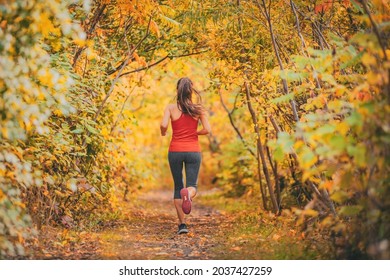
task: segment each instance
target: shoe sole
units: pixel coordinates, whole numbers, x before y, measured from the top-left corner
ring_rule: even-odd
[[[184,234],[189,232],[188,229],[181,229],[183,230],[179,230],[178,233],[179,234]]]
[[[191,201],[189,197],[189,193],[187,188],[183,188],[180,192],[180,193],[182,200],[182,209],[185,214],[189,214],[191,211]]]

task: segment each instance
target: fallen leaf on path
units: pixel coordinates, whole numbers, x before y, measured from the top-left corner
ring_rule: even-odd
[[[237,246],[230,249],[233,251],[240,251],[241,249],[242,248]]]
[[[280,235],[276,234],[274,234],[272,238],[273,240],[277,241],[282,237]]]

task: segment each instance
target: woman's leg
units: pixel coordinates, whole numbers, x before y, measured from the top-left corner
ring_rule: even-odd
[[[189,193],[189,197],[190,195],[191,200],[196,196],[197,192],[197,188],[190,186],[188,188],[187,186]]]
[[[186,181],[186,185],[188,189],[190,198],[192,199],[196,196],[197,192],[198,178],[200,168],[201,160],[201,153],[199,152],[190,152],[192,153],[188,153],[184,163],[185,163]]]
[[[180,199],[174,199],[174,203],[176,210],[179,221],[179,225],[185,223],[185,215],[182,209],[182,200]]]
[[[182,210],[181,204],[182,202],[180,194],[180,190],[182,189],[184,185],[183,180],[183,176],[182,172],[184,159],[183,154],[178,152],[169,152],[168,157],[170,168],[174,182],[174,203],[176,210],[179,222],[179,224],[183,224],[185,221],[184,216],[185,218],[185,216]]]

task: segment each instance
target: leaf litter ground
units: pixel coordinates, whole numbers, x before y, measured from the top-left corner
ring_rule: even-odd
[[[124,259],[131,260],[142,259],[146,260],[167,259],[193,260],[224,259],[323,259],[329,256],[328,242],[320,236],[306,236],[297,229],[291,216],[276,216],[267,212],[256,213],[251,207],[241,206],[249,202],[241,201],[237,204],[237,199],[229,200],[219,196],[218,200],[211,194],[203,193],[195,199],[192,212],[186,217],[190,233],[177,235],[177,218],[172,199],[172,191],[162,190],[154,190],[132,198],[127,202],[120,202],[121,214],[118,219],[104,222],[96,232],[81,232],[71,231],[50,227],[43,228],[38,241],[32,248],[35,252],[34,258],[39,259]],[[226,211],[217,209],[227,209],[231,207],[236,210]],[[238,209],[233,205],[241,205]]]
[[[172,199],[172,195],[170,191],[165,191],[161,190],[150,192],[141,196],[137,207],[131,206],[128,210],[128,218],[123,221],[119,227],[98,234],[101,244],[101,252],[99,257],[103,259],[214,259],[216,256],[213,250],[217,245],[217,241],[214,237],[219,234],[219,229],[226,220],[223,215],[214,209],[198,203],[194,199],[193,209],[186,222],[189,228],[190,233],[177,235],[177,218]]]

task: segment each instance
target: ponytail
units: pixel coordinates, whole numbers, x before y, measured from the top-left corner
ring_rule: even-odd
[[[195,118],[195,117],[199,117],[203,113],[204,109],[201,103],[202,101],[201,97],[198,91],[193,87],[193,83],[192,82],[189,78],[185,77],[180,79],[179,79],[177,83],[177,103],[179,110],[180,110],[184,113],[186,113]],[[193,103],[192,100],[192,92],[193,94],[194,92],[198,99],[198,103]]]

